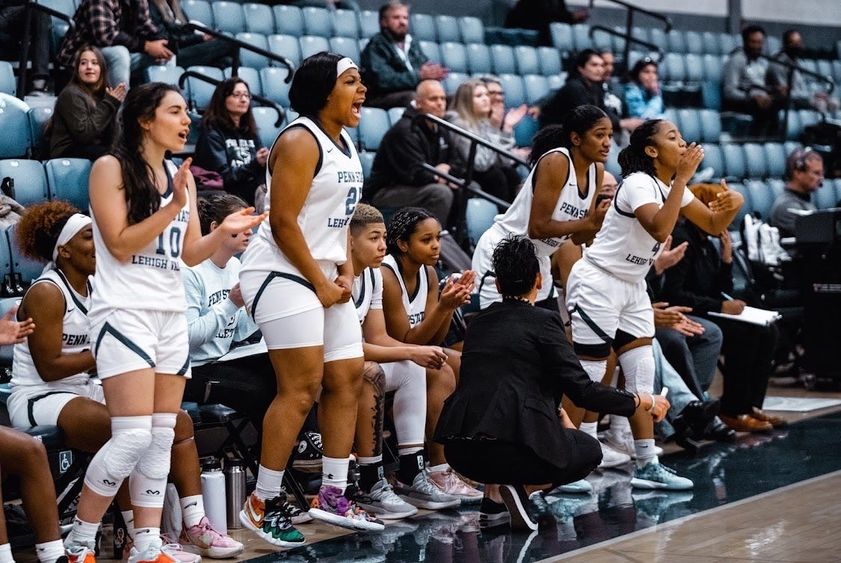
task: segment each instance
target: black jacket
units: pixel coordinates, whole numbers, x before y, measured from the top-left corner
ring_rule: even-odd
[[[58,94],[50,127],[49,150],[50,159],[63,156],[75,146],[81,145],[88,146],[96,145],[110,147],[116,128],[116,116],[122,102],[106,93],[101,99],[95,100],[78,85],[70,83]]]
[[[360,55],[360,62],[364,81],[369,90],[368,96],[372,98],[376,96],[398,91],[413,90],[419,82],[418,70],[429,59],[421,50],[418,40],[413,39],[408,52],[408,58],[412,65],[412,70],[398,53],[392,38],[387,30],[383,30],[371,37]]]
[[[542,458],[560,468],[567,467],[569,445],[560,432],[561,423],[557,411],[563,394],[567,394],[576,405],[594,411],[629,416],[635,412],[635,398],[631,393],[591,381],[580,365],[565,335],[561,318],[557,313],[516,301],[505,301],[492,305],[475,316],[468,327],[464,343],[460,376],[456,390],[445,402],[435,433],[435,440],[442,443],[467,438],[492,438],[509,443],[526,445]]]
[[[415,108],[406,109],[401,119],[386,132],[374,159],[371,172],[364,189],[364,200],[370,202],[376,192],[389,186],[422,186],[436,182],[436,176],[422,168],[423,162],[434,166],[444,162],[451,165],[451,175],[458,177],[464,172],[464,165],[446,130],[440,127],[436,127],[420,116]]]
[[[195,149],[194,164],[207,170],[218,172],[222,177],[225,191],[239,196],[252,205],[256,188],[265,182],[265,167],[259,165],[256,159],[256,153],[263,146],[258,136],[252,137],[241,132],[224,130],[220,128],[213,128],[202,125]]]
[[[604,101],[605,93],[601,83],[591,83],[579,76],[568,79],[564,86],[553,96],[549,100],[541,109],[539,121],[541,127],[554,124],[560,124],[567,112],[581,105],[593,105],[605,111],[611,120],[614,132],[618,132],[620,127],[618,115],[612,110],[606,107]]]

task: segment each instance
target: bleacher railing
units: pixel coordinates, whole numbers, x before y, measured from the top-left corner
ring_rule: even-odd
[[[623,0],[606,0],[621,6],[627,9],[626,18],[626,27],[624,35],[620,32],[600,26],[591,27],[590,34],[591,38],[594,27],[613,35],[623,36],[626,39],[623,51],[623,60],[627,62],[629,60],[630,46],[631,41],[648,46],[652,44],[633,37],[632,32],[635,14],[642,14],[663,22],[664,26],[664,30],[667,34],[673,27],[671,19],[665,15],[646,9],[638,7]],[[594,0],[590,0],[589,8],[592,9],[594,5]],[[655,51],[660,52],[660,48],[655,46]]]
[[[37,0],[29,0],[26,4],[24,15],[23,34],[21,42],[21,50],[19,59],[18,80],[17,94],[20,99],[25,98],[27,80],[29,52],[32,38],[31,33],[33,12],[41,12],[66,22],[71,30],[76,26],[71,16],[44,5],[38,3]]]
[[[273,126],[280,127],[285,116],[285,110],[278,104],[274,101],[263,96],[251,93],[251,98],[252,102],[257,102],[262,106],[273,108],[278,113],[278,118]],[[218,86],[222,81],[199,72],[192,70],[186,70],[179,78],[178,85],[183,91],[187,79],[191,77],[208,83],[214,86]],[[234,70],[232,76],[238,76]],[[195,110],[197,108],[191,108]]]

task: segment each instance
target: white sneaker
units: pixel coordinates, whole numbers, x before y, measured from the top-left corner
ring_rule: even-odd
[[[457,507],[461,504],[461,500],[457,497],[447,494],[437,487],[429,478],[429,473],[426,468],[416,475],[411,486],[405,484],[397,480],[395,483],[395,488],[400,497],[408,503],[419,508],[423,508],[431,510],[438,510]]]
[[[593,492],[593,487],[585,478],[577,481],[559,486],[552,490],[549,494],[559,493],[578,494],[589,494]]]
[[[685,490],[692,489],[694,485],[691,480],[677,475],[674,471],[658,462],[654,461],[647,464],[642,468],[636,467],[631,483],[632,487],[646,489],[681,490]]]
[[[374,514],[383,520],[393,520],[405,518],[417,514],[418,509],[405,501],[396,494],[391,486],[385,479],[382,479],[373,486],[370,492],[365,492],[360,489],[353,496],[353,500],[361,507],[370,513]]]
[[[611,468],[620,466],[628,463],[631,461],[631,457],[627,454],[612,447],[606,443],[600,442],[603,457],[601,463],[599,464],[599,468]]]
[[[603,457],[605,454],[605,444],[617,452],[626,455],[631,459],[636,459],[636,453],[633,435],[629,432],[611,432],[609,428],[603,435],[602,440],[602,445]],[[663,449],[655,444],[654,451],[655,455],[659,456],[663,454]],[[603,459],[603,464],[598,467],[615,467],[610,465],[604,465],[604,456]]]

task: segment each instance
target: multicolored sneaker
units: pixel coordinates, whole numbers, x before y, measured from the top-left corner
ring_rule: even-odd
[[[385,527],[382,521],[369,514],[352,500],[348,499],[340,488],[328,485],[322,485],[317,496],[313,499],[309,513],[312,517],[341,527],[358,530],[371,531],[382,531]]]
[[[293,525],[296,525],[312,521],[312,517],[309,513],[309,510],[303,510],[295,504],[288,501],[288,498],[285,490],[281,488],[281,492],[280,499],[281,497],[280,508],[286,513]]]
[[[479,503],[484,496],[483,492],[469,485],[459,476],[449,468],[443,471],[429,472],[429,480],[445,493],[461,500],[462,504],[468,504]]]
[[[162,536],[163,542],[161,546],[160,551],[171,558],[177,563],[201,563],[202,559],[200,555],[186,551],[185,551],[180,543],[170,540],[164,536]],[[131,555],[129,555],[130,560]]]
[[[449,508],[457,508],[461,503],[460,499],[444,492],[431,481],[429,477],[429,473],[427,469],[423,469],[415,476],[411,485],[404,484],[398,480],[395,483],[395,488],[400,497],[408,503],[419,508],[431,510],[441,510]]]
[[[141,552],[135,547],[131,548],[128,559],[128,563],[177,563],[177,560],[168,553],[164,551],[163,545],[157,546],[151,545]]]
[[[390,484],[385,479],[381,479],[379,482],[375,483],[369,492],[365,492],[359,489],[352,496],[353,500],[361,507],[383,520],[395,520],[409,517],[417,514],[418,510],[413,506],[407,503],[396,494]]]
[[[285,500],[285,496],[280,496],[264,501],[258,498],[255,494],[251,494],[246,500],[239,515],[240,521],[245,527],[253,531],[262,539],[274,545],[281,547],[296,547],[305,543],[305,538],[293,525],[282,505]]]
[[[65,549],[69,563],[96,563],[95,554],[95,545],[77,544],[66,544]]]
[[[180,542],[187,551],[194,551],[203,556],[215,559],[222,559],[235,557],[243,552],[243,544],[216,530],[212,526],[206,515],[194,526],[183,528],[180,537]]]
[[[677,475],[676,472],[658,462],[655,461],[647,463],[643,468],[636,467],[631,482],[632,487],[646,489],[679,490],[686,490],[691,489],[695,486],[691,480]]]

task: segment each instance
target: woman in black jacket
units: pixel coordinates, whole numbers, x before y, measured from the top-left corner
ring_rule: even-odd
[[[257,128],[251,109],[251,98],[249,86],[242,78],[232,77],[221,82],[215,90],[209,105],[202,119],[200,135],[197,141],[193,165],[204,169],[219,173],[222,177],[224,190],[241,198],[250,205],[254,204],[256,188],[265,183],[266,166],[269,150],[263,147],[257,132]]]
[[[524,237],[511,237],[502,241],[494,251],[493,263],[497,286],[504,299],[480,312],[471,322],[465,339],[460,377],[455,391],[446,401],[436,429],[435,440],[444,444],[446,457],[451,466],[468,478],[487,484],[502,484],[498,487],[487,485],[481,511],[486,518],[503,512],[502,500],[512,517],[512,526],[536,529],[536,525],[525,512],[528,491],[544,490],[581,479],[597,467],[601,460],[601,448],[596,440],[574,428],[559,405],[564,393],[578,406],[594,411],[629,416],[642,407],[659,422],[670,407],[665,397],[646,394],[642,397],[592,381],[582,369],[565,335],[562,320],[556,312],[534,307],[534,301],[542,282],[533,243]]]

